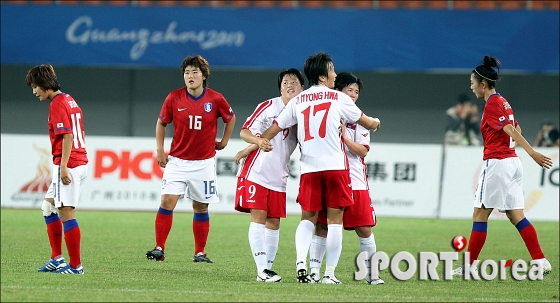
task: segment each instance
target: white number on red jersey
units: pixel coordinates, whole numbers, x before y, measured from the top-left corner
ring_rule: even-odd
[[[81,148],[86,148],[85,143],[83,137],[83,133],[82,131],[80,122],[81,118],[81,114],[79,113],[69,115],[71,116],[72,124],[73,140],[74,148],[78,149]]]

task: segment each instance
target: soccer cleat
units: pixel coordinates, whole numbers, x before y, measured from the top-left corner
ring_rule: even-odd
[[[308,274],[307,269],[305,262],[299,262],[296,264],[296,268],[297,272],[296,277],[299,283],[311,283],[311,280]]]
[[[267,269],[264,269],[261,273],[257,275],[257,281],[262,282],[281,282],[282,278],[275,272],[271,270]]]
[[[84,274],[84,270],[82,266],[80,265],[76,268],[71,267],[69,264],[68,265],[55,271],[53,271],[53,273],[58,274]]]
[[[213,261],[208,258],[205,253],[201,252],[200,252],[193,256],[193,262],[213,263]]]
[[[461,266],[453,270],[452,275],[459,275],[463,276],[464,274],[464,270],[463,266]],[[478,269],[476,268],[474,268],[474,272],[478,272]]]
[[[340,282],[334,275],[332,276],[323,276],[322,280],[321,281],[322,284],[342,284],[341,280]]]
[[[453,270],[452,275],[462,275],[464,274],[464,270],[463,266],[461,266]]]
[[[317,284],[321,282],[321,279],[319,275],[320,274],[312,273],[309,275],[310,281],[310,283]]]
[[[552,267],[549,261],[545,259],[544,258],[543,265],[543,276],[550,274],[552,270]]]
[[[161,248],[161,247],[158,246],[153,249],[153,250],[146,252],[146,255],[147,259],[152,260],[160,261],[164,261],[165,257],[164,256],[164,252]]]
[[[366,277],[366,283],[372,285],[378,285],[385,284],[384,280],[383,280],[380,278],[375,279],[371,280],[370,279],[369,277]]]
[[[63,257],[56,259],[51,259],[45,263],[42,267],[37,270],[40,272],[51,272],[59,269],[65,267],[67,265]]]

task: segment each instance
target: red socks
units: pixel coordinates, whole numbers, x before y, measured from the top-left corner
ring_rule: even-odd
[[[63,233],[62,223],[57,213],[54,213],[47,217],[44,216],[47,228],[47,232],[51,248],[51,260],[58,256],[62,255],[62,231]]]
[[[78,224],[76,219],[73,219],[63,222],[64,230],[64,237],[66,244],[70,261],[70,267],[77,268],[81,264],[80,255],[80,250],[81,232]]]
[[[195,246],[195,254],[200,252],[204,252],[207,241],[208,236],[210,227],[209,220],[209,213],[194,213],[193,220],[193,226],[192,224]]]
[[[160,246],[163,251],[165,248],[165,244],[171,229],[173,220],[173,211],[164,209],[160,207],[157,213],[155,223],[155,232],[156,246]]]
[[[487,228],[488,222],[473,222],[473,225],[468,245],[468,251],[470,254],[470,258],[471,264],[475,260],[477,260],[480,253],[485,243],[487,236]]]
[[[544,254],[541,249],[536,230],[532,224],[524,217],[521,221],[516,224],[516,228],[517,228],[533,260],[545,258]]]

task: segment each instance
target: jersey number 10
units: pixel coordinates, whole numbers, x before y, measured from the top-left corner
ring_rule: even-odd
[[[75,149],[84,148],[86,147],[85,144],[83,137],[83,132],[81,128],[81,122],[80,124],[81,117],[81,113],[74,113],[76,114],[71,114],[72,126],[73,140],[73,144]]]

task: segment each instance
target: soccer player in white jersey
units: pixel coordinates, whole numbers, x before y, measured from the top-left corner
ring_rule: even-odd
[[[369,187],[367,177],[367,167],[364,160],[370,149],[370,131],[357,123],[346,123],[342,128],[344,141],[348,157],[352,187],[352,193],[354,204],[346,207],[343,216],[343,228],[347,230],[354,230],[358,236],[360,251],[365,251],[369,254],[366,263],[376,251],[376,244],[372,229],[376,224],[376,218],[369,192]],[[325,251],[325,245],[327,233],[327,220],[325,211],[320,211],[310,249],[310,278],[312,283],[320,283],[320,270]],[[364,83],[352,73],[343,72],[337,75],[335,82],[335,89],[348,95],[355,103],[358,99]],[[368,284],[375,285],[384,284],[383,280],[378,277],[370,278],[369,272],[365,279]],[[367,268],[369,269],[369,262]]]
[[[43,214],[51,247],[51,258],[37,271],[42,272],[51,272],[59,274],[84,274],[84,270],[81,264],[81,230],[75,215],[75,209],[77,208],[82,187],[87,177],[87,167],[88,161],[85,143],[85,133],[82,110],[70,95],[62,92],[54,68],[49,64],[42,64],[29,70],[25,79],[28,86],[32,87],[33,93],[42,101],[50,99],[48,126],[53,158],[52,181],[45,196],[42,206]],[[62,255],[62,237],[64,229],[64,237],[69,257],[68,265]]]
[[[156,137],[157,159],[159,165],[164,168],[161,186],[161,203],[155,219],[155,235],[156,245],[154,249],[146,253],[147,258],[162,262],[165,257],[164,252],[165,244],[171,228],[173,219],[173,211],[179,199],[185,196],[191,200],[194,214],[192,227],[195,245],[194,250],[193,262],[213,263],[204,252],[210,228],[208,209],[208,204],[219,202],[215,157],[216,151],[225,148],[230,138],[236,119],[233,111],[223,95],[207,87],[207,80],[210,75],[209,63],[202,57],[198,55],[186,57],[182,62],[181,71],[186,86],[182,88],[171,91],[165,99],[156,124]],[[164,150],[164,141],[167,124],[174,122],[174,134],[168,156]],[[222,137],[219,142],[216,138],[218,121],[220,117],[225,124]]]
[[[342,248],[342,220],[344,207],[353,204],[348,162],[341,132],[341,118],[352,123],[356,122],[374,131],[378,129],[380,124],[378,119],[365,116],[348,95],[333,89],[336,76],[333,62],[328,54],[321,52],[309,57],[304,64],[304,72],[309,82],[310,87],[292,99],[276,119],[273,125],[259,137],[250,143],[257,143],[263,151],[270,151],[273,147],[269,140],[285,128],[298,124],[297,136],[301,149],[301,173],[298,200],[302,209],[302,217],[295,234],[296,256],[296,278],[301,283],[310,283],[307,266],[307,256],[318,214],[321,209],[326,208],[329,231],[326,242],[326,270],[322,282],[328,284],[341,284],[334,274]]]
[[[237,164],[241,163],[238,178],[235,203],[235,210],[242,212],[250,212],[251,218],[248,234],[248,238],[252,253],[257,269],[257,281],[266,282],[281,282],[281,277],[271,269],[278,249],[280,218],[286,218],[286,186],[289,175],[288,165],[290,160],[290,156],[297,145],[297,139],[294,126],[285,129],[270,140],[276,148],[269,152],[262,152],[256,144],[251,144],[243,150],[237,153],[235,160]],[[285,107],[289,100],[304,90],[304,79],[302,74],[296,67],[279,72],[278,79],[278,86],[280,93],[280,97],[276,97],[259,104],[252,115],[248,117],[240,133],[241,138],[249,142],[255,137],[259,137],[262,133],[272,125],[273,121]]]
[[[543,274],[548,275],[552,269],[541,248],[536,230],[524,215],[523,179],[523,168],[515,150],[515,145],[520,145],[539,166],[549,169],[552,165],[552,159],[534,150],[522,135],[518,121],[514,119],[514,112],[509,102],[496,91],[495,86],[496,82],[499,78],[499,62],[495,57],[485,56],[482,65],[477,66],[471,73],[470,77],[471,89],[477,98],[486,100],[481,122],[481,129],[484,145],[483,157],[484,163],[478,182],[474,198],[473,224],[467,250],[470,254],[470,263],[477,260],[486,240],[487,235],[488,219],[494,208],[506,213],[509,220],[518,230],[533,260],[538,260],[543,265]],[[464,275],[464,267],[459,267],[452,273],[458,275]],[[474,268],[471,272],[478,271]]]

